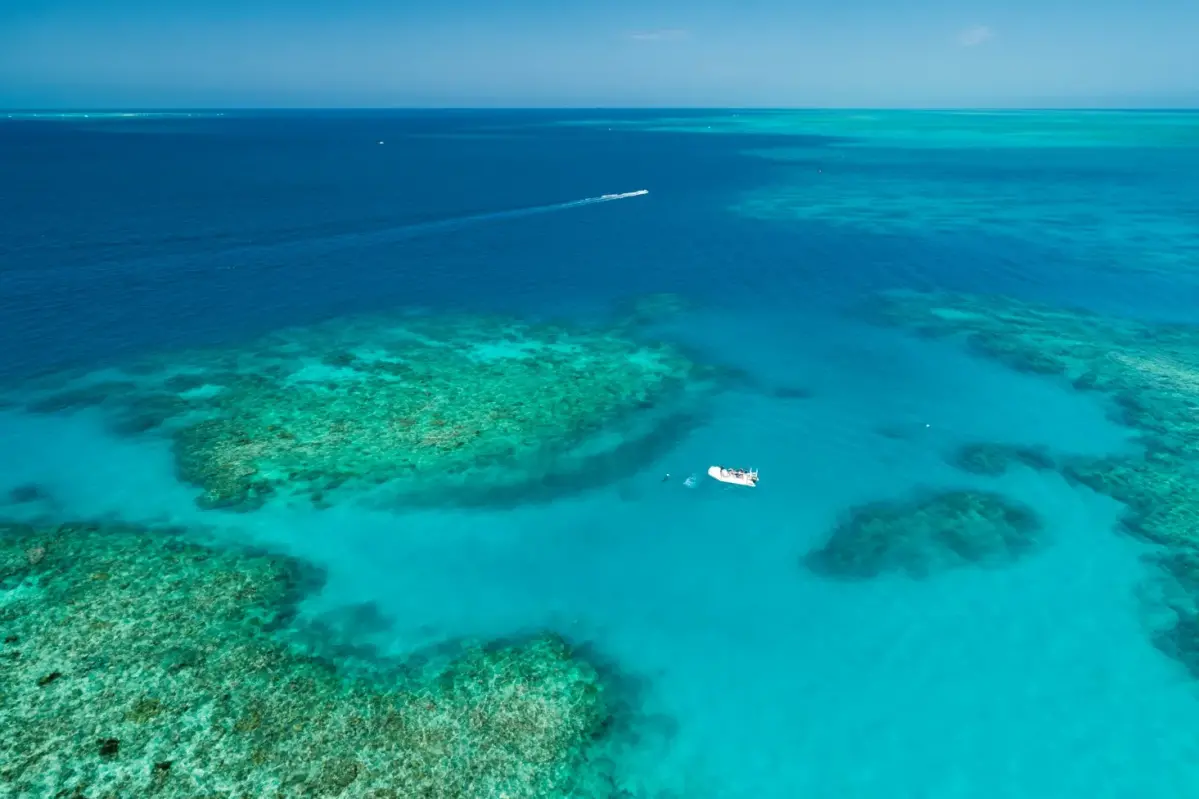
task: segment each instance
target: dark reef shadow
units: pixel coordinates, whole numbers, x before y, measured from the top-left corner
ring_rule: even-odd
[[[1055,459],[1046,447],[986,442],[972,442],[959,445],[943,457],[947,463],[964,472],[981,476],[998,477],[1018,466],[1040,471],[1055,471],[1058,467]]]
[[[584,458],[576,469],[558,472],[548,471],[538,479],[514,485],[493,485],[482,487],[456,485],[441,492],[415,492],[401,496],[365,500],[373,507],[392,510],[449,507],[473,509],[509,509],[532,504],[546,504],[561,498],[588,492],[643,475],[672,451],[689,435],[707,423],[707,414],[696,412],[671,414],[659,422],[650,434],[631,441],[625,441],[610,451]],[[637,490],[631,489],[625,496],[634,496]],[[553,469],[552,460],[546,464],[548,470]],[[386,485],[381,488],[386,495]]]
[[[54,498],[44,486],[34,483],[26,483],[17,486],[8,491],[5,500],[5,504],[14,505],[44,504],[53,506],[55,502]]]
[[[341,668],[351,663],[369,669],[390,660],[381,652],[386,643],[382,638],[395,630],[393,620],[383,612],[376,602],[367,601],[338,607],[315,614],[301,613],[299,617],[293,617],[294,625],[281,631],[291,649],[319,659],[337,662]]]
[[[775,399],[790,400],[806,400],[813,398],[813,393],[810,389],[799,386],[775,385],[767,390],[767,395]]]
[[[135,392],[137,388],[135,384],[124,381],[109,381],[61,391],[41,397],[26,404],[25,410],[31,413],[41,415],[74,411],[106,404],[111,400]]]
[[[1151,642],[1159,651],[1182,666],[1192,680],[1199,681],[1199,551],[1164,548],[1159,551],[1147,554],[1141,559],[1152,570],[1138,589],[1138,597],[1142,610],[1142,622],[1147,629]]]
[[[815,394],[811,389],[798,384],[780,383],[756,374],[753,369],[737,364],[717,355],[708,348],[690,342],[672,341],[672,345],[682,352],[692,362],[702,364],[705,374],[715,379],[722,390],[738,391],[765,396],[769,398],[790,401],[799,401],[811,399]]]

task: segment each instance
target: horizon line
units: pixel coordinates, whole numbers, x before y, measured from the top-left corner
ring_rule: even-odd
[[[924,111],[928,112],[1065,111],[1110,112],[1135,111],[1199,111],[1199,104],[1193,105],[1133,106],[1001,105],[958,106],[954,105],[902,106],[737,105],[589,105],[567,106],[533,105],[493,106],[452,105],[308,106],[253,106],[245,105],[211,106],[88,106],[0,107],[0,114],[25,113],[210,113],[236,111],[275,112],[314,112],[414,111],[467,112],[528,111],[548,112],[559,111],[747,111],[758,112],[781,111]]]

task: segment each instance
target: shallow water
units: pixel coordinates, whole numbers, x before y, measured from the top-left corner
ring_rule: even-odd
[[[307,558],[328,569],[328,586],[308,603],[312,615],[371,602],[390,623],[362,639],[397,654],[460,635],[497,637],[547,626],[589,643],[646,684],[645,711],[666,718],[667,750],[650,740],[637,768],[646,782],[697,797],[1192,796],[1199,788],[1199,695],[1182,668],[1153,648],[1139,615],[1145,546],[1113,531],[1121,506],[1052,475],[1019,468],[997,479],[965,474],[946,461],[955,446],[979,441],[1039,445],[1066,455],[1134,451],[1133,433],[1111,421],[1102,399],[968,355],[963,348],[868,324],[857,307],[882,287],[950,288],[1079,303],[1103,311],[1199,321],[1179,287],[1192,277],[1185,252],[1147,253],[1145,265],[1091,265],[1089,247],[1039,233],[1036,214],[1000,232],[961,209],[952,236],[911,223],[885,230],[845,218],[757,219],[738,200],[794,181],[794,164],[758,156],[765,143],[827,158],[831,136],[859,135],[858,123],[719,133],[667,132],[645,115],[614,132],[601,125],[545,125],[549,116],[402,116],[146,121],[155,138],[60,122],[0,123],[26,154],[20,169],[55,169],[65,186],[62,205],[20,198],[25,223],[3,213],[3,348],[10,382],[69,363],[84,371],[131,356],[198,344],[237,347],[259,332],[351,313],[414,306],[595,320],[617,299],[658,290],[680,294],[695,307],[663,321],[655,333],[749,376],[713,399],[705,423],[652,463],[629,463],[626,477],[597,489],[503,509],[379,511],[344,503],[323,511],[268,508],[246,515],[197,509],[194,489],[177,481],[168,441],[107,433],[99,409],[43,416],[0,410],[0,492],[37,483],[52,500],[9,507],[9,514],[191,523]],[[956,568],[918,581],[895,573],[857,582],[816,577],[800,563],[852,506],[928,487],[995,489],[1034,508],[1046,520],[1043,545],[1011,566]],[[1100,171],[1077,166],[1165,160],[1129,145],[1125,130],[1118,147],[1096,146],[1093,135],[1028,156],[1079,194]],[[937,165],[903,139],[913,125],[906,115],[876,141],[865,135],[845,155],[868,193],[873,169],[894,189],[897,163]],[[380,230],[649,187],[649,197],[458,226],[400,241]],[[967,137],[945,136],[955,156],[943,182],[994,163],[984,123]],[[1171,186],[1186,169],[1199,187],[1199,153],[1180,144],[1173,116],[1169,135],[1144,137],[1155,148],[1171,147]],[[710,463],[756,466],[763,480],[753,491],[721,486],[703,475]],[[1146,217],[1113,213],[1131,241]],[[1179,214],[1199,210],[1193,188]],[[159,171],[154,193],[138,182]],[[1122,124],[1153,127],[1135,114]],[[1004,137],[1021,122],[1003,119]]]

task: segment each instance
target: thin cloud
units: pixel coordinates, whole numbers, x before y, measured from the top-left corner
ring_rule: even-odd
[[[638,31],[629,34],[629,38],[638,41],[662,41],[682,39],[688,37],[688,31],[681,29],[662,29],[658,30]]]
[[[989,26],[975,26],[962,31],[958,34],[957,39],[958,44],[963,47],[976,47],[994,38],[994,32]]]

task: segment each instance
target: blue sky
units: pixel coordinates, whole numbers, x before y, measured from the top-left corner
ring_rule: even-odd
[[[173,2],[169,0],[7,0],[0,4],[0,107],[542,106],[1113,106],[1199,105],[1199,0],[689,0],[341,0],[334,2],[267,0]]]

